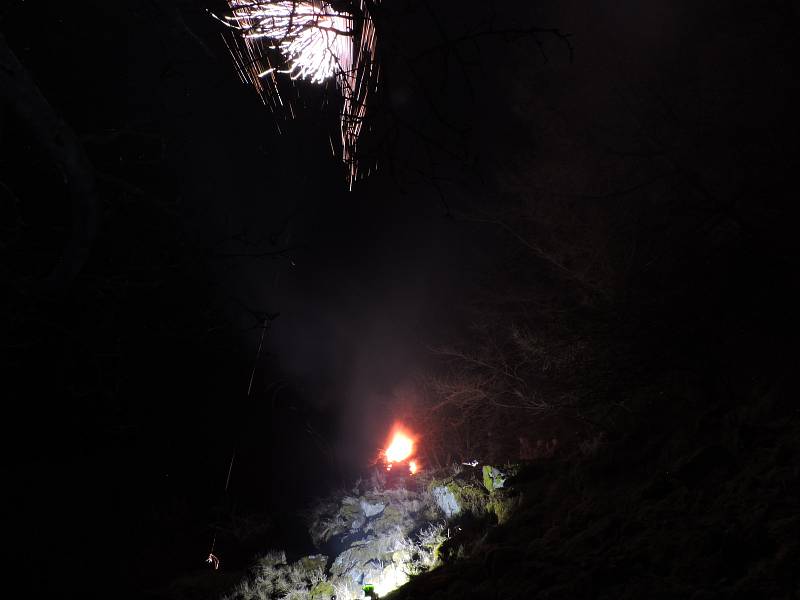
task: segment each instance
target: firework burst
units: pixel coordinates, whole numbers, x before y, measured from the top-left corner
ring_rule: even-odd
[[[243,80],[252,84],[261,95],[267,105],[274,109],[288,108],[290,116],[294,114],[291,105],[286,103],[280,93],[276,75],[285,74],[293,80],[303,79],[319,85],[333,78],[342,99],[341,120],[341,144],[342,160],[347,166],[350,186],[359,175],[357,147],[367,113],[367,99],[377,83],[379,73],[376,61],[376,34],[373,22],[364,0],[352,11],[335,9],[330,3],[319,0],[227,0],[231,11],[223,20],[239,34],[230,49]],[[286,64],[284,69],[272,64],[268,50],[280,50]]]

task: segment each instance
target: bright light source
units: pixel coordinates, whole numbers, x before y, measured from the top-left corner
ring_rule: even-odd
[[[289,68],[285,71],[294,79],[308,79],[314,83],[320,83],[333,76],[351,70],[353,45],[351,40],[353,27],[350,15],[336,11],[331,6],[321,2],[302,2],[298,0],[263,2],[252,2],[248,0],[228,0],[234,13],[226,19],[240,29],[246,39],[266,38],[275,41],[287,60]]]
[[[408,582],[409,578],[402,565],[394,563],[390,563],[384,570],[372,587],[379,598],[384,596]]]
[[[400,424],[396,424],[393,428],[386,445],[386,449],[381,452],[382,457],[385,463],[385,469],[390,472],[395,464],[400,464],[408,468],[408,472],[412,475],[416,474],[420,469],[419,462],[415,455],[416,449],[416,436]]]
[[[399,430],[395,432],[391,442],[385,451],[386,460],[390,463],[395,462],[401,462],[406,460],[412,455],[414,448],[414,444],[412,438],[407,435],[403,432]]]
[[[377,35],[369,10],[380,0],[362,0],[349,11],[338,11],[328,0],[227,0],[231,12],[221,20],[240,33],[244,45],[230,49],[244,79],[250,81],[260,93],[272,96],[275,104],[285,107],[275,79],[276,68],[269,59],[268,49],[278,49],[286,60],[287,68],[276,72],[288,74],[293,79],[304,79],[319,84],[333,78],[342,97],[341,122],[342,159],[348,165],[350,186],[358,176],[357,142],[365,125],[368,97],[376,88],[379,77],[377,58]],[[289,112],[294,114],[290,103]]]

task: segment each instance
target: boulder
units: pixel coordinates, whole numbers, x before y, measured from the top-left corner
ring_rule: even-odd
[[[328,561],[328,556],[321,554],[314,554],[316,555],[311,555],[300,558],[297,562],[298,568],[302,570],[303,573],[313,573],[319,571],[325,571]]]
[[[382,502],[370,502],[365,499],[360,500],[360,505],[364,514],[366,518],[370,518],[383,512],[386,507],[386,504]]]
[[[434,501],[439,509],[444,513],[447,518],[450,518],[457,515],[461,512],[461,507],[453,491],[449,488],[445,486],[436,486],[431,491]]]
[[[507,475],[495,467],[488,465],[483,465],[483,483],[487,490],[491,492],[504,487]]]
[[[355,544],[340,554],[330,568],[332,585],[339,588],[345,588],[355,595],[360,596],[361,587],[371,583],[377,591],[394,589],[408,581],[407,566],[410,555],[406,549],[406,541],[399,529],[394,535],[373,538],[367,541]]]

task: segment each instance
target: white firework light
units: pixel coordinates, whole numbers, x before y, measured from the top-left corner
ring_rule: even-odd
[[[277,86],[276,74],[285,74],[294,80],[303,79],[319,85],[333,78],[342,97],[341,128],[342,159],[347,166],[350,186],[359,175],[356,147],[362,132],[367,109],[367,96],[377,83],[378,69],[376,62],[376,33],[365,0],[361,0],[358,9],[353,13],[335,9],[330,3],[319,0],[227,0],[232,12],[223,19],[230,26],[239,31],[241,40],[231,50],[243,79],[252,84],[272,108],[286,107]],[[286,62],[286,68],[278,68],[270,62],[267,49],[279,49]]]

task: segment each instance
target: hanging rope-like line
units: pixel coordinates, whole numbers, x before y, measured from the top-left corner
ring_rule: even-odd
[[[234,447],[229,465],[224,491],[227,493],[230,481],[233,464],[235,457],[236,453],[236,449]]]
[[[258,360],[262,351],[263,343],[269,319],[265,317],[264,321],[255,360],[251,371],[251,375],[249,381],[247,394],[247,398],[249,398],[252,389],[252,385],[254,380],[254,376]]]
[[[270,319],[269,317],[265,317],[263,322],[261,334],[256,354],[251,371],[246,396],[248,400],[251,394],[255,373],[263,347],[263,343]],[[214,570],[218,570],[220,565],[220,559],[214,554],[216,539],[216,530],[213,535],[209,553],[205,562],[213,566]],[[232,470],[236,454],[236,447],[234,446],[228,468],[224,489],[224,494],[227,494],[231,478]]]

